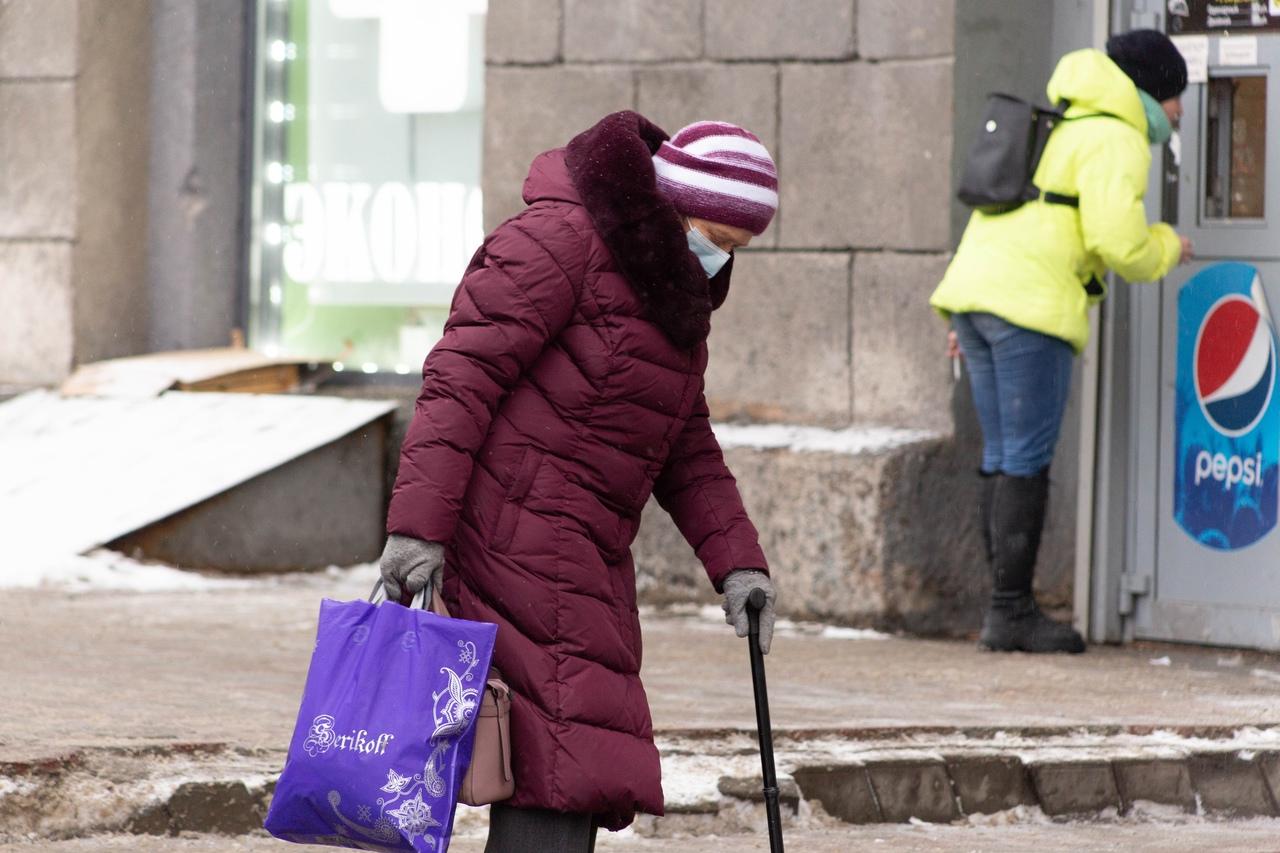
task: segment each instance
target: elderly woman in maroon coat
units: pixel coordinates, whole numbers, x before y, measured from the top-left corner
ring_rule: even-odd
[[[619,112],[534,161],[522,192],[528,207],[490,233],[465,272],[441,340],[425,361],[423,386],[403,449],[388,519],[389,540],[380,565],[389,596],[397,599],[437,582],[454,616],[498,624],[495,664],[513,688],[514,798],[492,809],[489,851],[584,851],[593,849],[597,825],[620,830],[639,812],[663,813],[660,765],[640,672],[641,646],[631,545],[650,494],[667,510],[700,558],[739,636],[746,636],[745,599],[755,586],[768,593],[759,642],[766,652],[772,631],[774,597],[762,549],[709,423],[703,388],[711,313],[726,299],[734,252],[764,230],[777,207],[775,163],[757,137],[731,124],[700,121],[671,138],[636,112]]]

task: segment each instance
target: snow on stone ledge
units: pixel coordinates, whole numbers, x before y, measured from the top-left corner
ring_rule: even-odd
[[[712,428],[722,448],[782,449],[797,452],[821,452],[854,455],[887,451],[919,442],[940,438],[940,434],[933,431],[874,426],[860,426],[834,430],[817,427],[780,424],[741,424],[719,423]]]
[[[154,398],[63,397],[47,391],[32,391],[0,405],[0,587],[33,586],[63,576],[111,584],[127,576],[158,578],[157,573],[124,567],[104,574],[101,561],[85,563],[75,557],[237,486],[360,429],[393,411],[396,403],[301,395],[269,395],[199,392],[169,392]]]

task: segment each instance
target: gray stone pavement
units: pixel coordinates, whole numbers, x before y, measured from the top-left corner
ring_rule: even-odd
[[[1078,658],[980,654],[970,644],[895,638],[812,625],[783,624],[767,662],[781,772],[834,765],[841,774],[807,787],[801,815],[790,823],[794,849],[981,850],[1069,849],[1086,850],[1280,850],[1280,821],[1258,819],[1223,823],[1194,814],[1273,814],[1280,789],[1280,658],[1251,653],[1175,646],[1098,647]],[[325,575],[285,577],[183,592],[6,591],[0,598],[0,670],[0,837],[14,842],[32,832],[41,840],[0,850],[288,850],[265,837],[238,835],[260,825],[261,809],[291,733],[322,596],[348,600],[366,594],[375,574],[367,568]],[[750,850],[760,811],[717,791],[722,776],[746,779],[759,772],[746,646],[709,609],[644,613],[645,678],[662,752],[669,819],[638,821],[636,834],[604,840],[601,850],[719,850],[728,835],[733,849]],[[1032,796],[1019,781],[994,807],[953,810],[973,786],[988,790],[991,754],[1013,764],[1000,769],[1013,779],[1034,779]],[[53,843],[47,839],[126,827],[141,831],[224,830],[230,836],[97,836]],[[480,853],[484,813],[467,810],[455,851]],[[824,797],[855,783],[876,793],[870,814]],[[1154,820],[1134,819],[1136,800],[1170,803]],[[1099,814],[1103,823],[1051,823],[1046,815]],[[925,826],[874,824],[918,815],[941,823]],[[207,806],[220,790],[240,805],[230,811]],[[932,800],[918,793],[931,783],[955,792]],[[842,824],[823,812],[823,805],[858,824]],[[1197,759],[1206,750],[1228,757],[1226,762]],[[1076,795],[1099,777],[1102,790]],[[1001,810],[1012,819],[977,814]],[[1126,770],[1121,761],[1149,761]]]
[[[1219,853],[1273,853],[1280,850],[1280,820],[1262,819],[1224,823],[1200,819],[1177,822],[1075,823],[1054,824],[1042,822],[997,826],[932,826],[890,825],[812,830],[785,835],[786,848],[801,853],[848,853],[859,849],[894,853],[1013,853],[1067,851],[1078,853],[1121,851],[1125,853],[1173,853],[1177,851],[1215,851]],[[321,853],[335,848],[286,844],[262,835],[233,837],[209,835],[190,835],[178,838],[105,835],[67,841],[0,844],[0,853],[232,853]],[[767,840],[761,836],[653,838],[601,834],[596,850],[606,853],[768,853]],[[481,837],[463,837],[450,844],[450,853],[483,853],[484,843]]]
[[[5,591],[0,597],[0,671],[6,687],[0,695],[0,761],[29,761],[74,748],[209,742],[253,750],[282,750],[288,743],[314,637],[320,598],[350,599],[366,594],[373,575],[367,570],[326,577],[311,576],[250,582],[245,588],[155,593]],[[781,730],[836,730],[868,736],[876,732],[1131,727],[1214,729],[1280,724],[1280,661],[1272,656],[1193,647],[1098,647],[1079,657],[980,654],[968,643],[901,639],[851,639],[783,626],[767,661],[774,728]],[[644,679],[659,732],[753,730],[754,714],[745,642],[707,613],[677,616],[646,614]]]

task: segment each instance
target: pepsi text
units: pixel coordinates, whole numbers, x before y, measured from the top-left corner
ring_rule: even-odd
[[[1245,458],[1237,455],[1227,456],[1221,453],[1211,454],[1203,449],[1196,457],[1194,484],[1198,486],[1207,479],[1222,483],[1224,490],[1228,491],[1239,483],[1246,487],[1260,486],[1262,482],[1263,462],[1261,453]]]

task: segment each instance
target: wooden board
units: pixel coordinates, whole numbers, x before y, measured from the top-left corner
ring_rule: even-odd
[[[280,393],[297,388],[301,367],[306,360],[269,357],[253,350],[238,348],[221,348],[167,352],[103,361],[81,366],[63,384],[60,390],[64,396],[151,397],[169,390],[214,391],[248,393]]]

